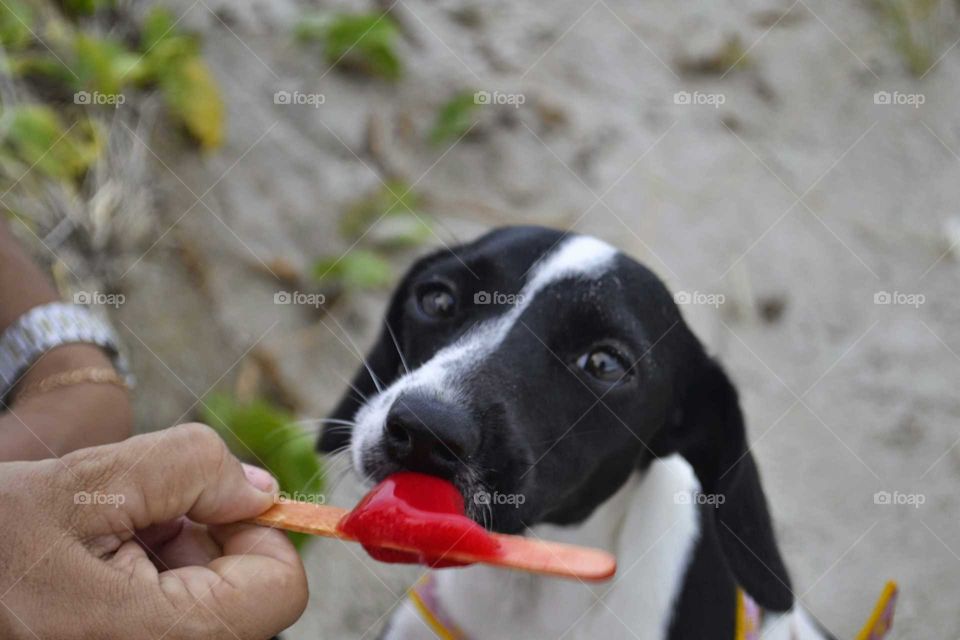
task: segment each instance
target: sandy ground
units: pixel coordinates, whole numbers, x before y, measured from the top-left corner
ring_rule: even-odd
[[[118,255],[127,302],[115,313],[141,383],[136,409],[141,430],[161,427],[196,413],[197,397],[213,386],[230,387],[251,347],[280,362],[280,376],[300,397],[304,419],[320,417],[331,407],[358,363],[353,344],[368,346],[386,294],[362,294],[340,302],[319,318],[305,310],[271,303],[280,286],[264,267],[279,257],[300,269],[317,256],[349,250],[334,231],[336,217],[348,203],[389,175],[400,175],[426,196],[425,209],[438,220],[433,245],[451,244],[497,224],[536,222],[598,235],[648,263],[676,291],[687,292],[695,302],[722,294],[723,305],[687,304],[685,316],[728,368],[741,390],[749,427],[797,594],[840,638],[853,637],[887,578],[902,584],[895,638],[956,637],[960,632],[960,532],[958,521],[960,335],[957,266],[946,230],[957,215],[960,132],[955,116],[960,90],[956,21],[943,20],[934,58],[943,57],[921,81],[908,75],[869,4],[767,0],[715,3],[635,2],[479,3],[403,0],[394,8],[406,31],[401,50],[409,72],[399,84],[363,80],[328,69],[317,50],[296,47],[288,33],[300,2],[170,1],[188,27],[204,32],[205,51],[227,96],[230,140],[223,151],[203,160],[181,152],[158,130],[148,139],[165,166],[155,162],[157,223],[154,236]],[[286,638],[371,638],[415,571],[374,565],[346,546],[319,541],[309,553],[312,605]],[[525,104],[483,107],[472,135],[448,149],[423,143],[438,106],[461,88],[522,95]],[[733,35],[747,51],[746,68],[703,75],[681,71],[684,62],[714,53]],[[322,108],[273,104],[275,90],[323,92]],[[349,504],[358,490],[335,462],[333,502]],[[924,96],[922,106],[874,104],[877,91]],[[882,491],[923,498],[920,506],[875,504],[874,493]],[[881,292],[891,293],[892,305],[874,302]]]

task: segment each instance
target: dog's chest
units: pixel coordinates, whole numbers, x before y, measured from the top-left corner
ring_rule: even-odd
[[[618,557],[618,573],[610,582],[595,584],[539,577],[480,566],[463,569],[434,572],[437,602],[443,614],[472,639],[517,637],[532,638],[584,638],[633,636],[654,640],[666,637],[675,598],[682,586],[685,571],[698,536],[699,522],[694,500],[689,499],[700,487],[690,466],[679,455],[654,462],[643,477],[634,477],[584,523],[575,527],[537,526],[528,535],[612,550]],[[388,638],[430,637],[413,607],[403,607],[392,623]]]

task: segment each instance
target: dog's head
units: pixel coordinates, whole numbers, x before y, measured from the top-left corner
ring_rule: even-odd
[[[683,321],[670,293],[652,272],[600,240],[531,226],[498,229],[467,245],[434,253],[418,261],[408,272],[392,297],[380,338],[353,381],[353,388],[334,411],[334,419],[354,421],[353,431],[327,430],[320,439],[320,450],[330,451],[349,445],[356,471],[374,482],[403,469],[443,476],[460,487],[472,517],[502,532],[514,532],[540,522],[564,524],[582,521],[623,484],[629,474],[657,457],[678,451],[692,463],[705,492],[725,494],[714,528],[731,564],[755,576],[739,582],[746,588],[750,580],[787,585],[753,462],[748,452],[735,390]]]

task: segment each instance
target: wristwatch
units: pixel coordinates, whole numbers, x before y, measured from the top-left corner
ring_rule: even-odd
[[[113,329],[109,324],[85,307],[59,302],[55,302],[32,308],[21,316],[0,335],[0,402],[4,401],[22,376],[41,355],[58,346],[74,343],[94,344],[102,348],[111,356],[114,367],[131,387],[133,383],[126,361],[119,349],[119,344]]]

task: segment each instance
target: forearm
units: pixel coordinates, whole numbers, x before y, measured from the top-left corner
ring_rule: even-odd
[[[35,265],[28,255],[17,243],[6,223],[0,222],[0,333],[24,313],[33,307],[55,301],[59,299],[58,293],[41,269]]]
[[[120,440],[131,434],[132,412],[126,391],[113,385],[88,383],[58,389],[19,400],[16,393],[57,373],[90,367],[111,368],[110,357],[97,346],[86,344],[69,344],[52,349],[40,357],[22,377],[11,395],[12,403],[8,411],[0,411],[0,461],[37,459],[58,456],[79,448]],[[44,274],[18,245],[5,225],[0,222],[0,333],[30,308],[58,300],[57,292]]]
[[[8,411],[0,413],[0,461],[33,460],[63,455],[76,449],[123,440],[131,434],[132,410],[126,390],[113,385],[89,383],[65,387],[15,401]],[[55,373],[92,366],[111,367],[110,360],[98,346],[77,344],[63,346],[46,353],[23,379],[42,380]]]

